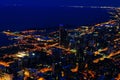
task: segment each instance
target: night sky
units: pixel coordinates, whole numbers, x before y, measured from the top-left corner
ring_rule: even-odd
[[[120,0],[0,0],[0,5],[5,6],[14,6],[12,5],[19,6],[62,6],[60,5],[69,6],[79,5],[82,6],[80,5],[87,6],[120,6]]]

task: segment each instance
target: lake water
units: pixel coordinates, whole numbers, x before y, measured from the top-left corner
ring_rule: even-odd
[[[78,8],[62,7],[30,7],[0,7],[0,31],[8,30],[16,31],[28,29],[38,27],[49,27],[58,26],[60,24],[65,24],[78,26],[85,25],[92,25],[103,22],[108,21],[110,19],[110,15],[108,13],[109,10],[107,9],[83,8]],[[5,45],[11,44],[11,42],[6,39],[8,38],[4,35],[0,33],[0,46]]]

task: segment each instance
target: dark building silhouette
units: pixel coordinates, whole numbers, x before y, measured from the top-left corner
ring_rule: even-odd
[[[59,37],[60,45],[62,45],[67,48],[69,43],[68,38],[68,34],[67,30],[62,27],[60,27],[59,32]]]

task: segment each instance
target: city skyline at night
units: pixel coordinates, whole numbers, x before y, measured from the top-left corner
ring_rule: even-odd
[[[0,0],[0,80],[120,80],[120,1],[116,0]]]

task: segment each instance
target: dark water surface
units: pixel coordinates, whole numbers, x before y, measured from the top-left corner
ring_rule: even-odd
[[[60,24],[66,24],[78,26],[85,25],[95,25],[93,24],[104,22],[109,20],[110,18],[108,12],[108,10],[104,9],[99,9],[83,8],[76,8],[60,7],[38,7],[34,8],[28,7],[0,7],[0,31],[9,30],[7,29],[14,31],[24,30],[26,29],[38,27],[49,27],[58,26]],[[0,46],[5,45],[7,45],[11,43],[7,40],[6,36],[0,33]]]

